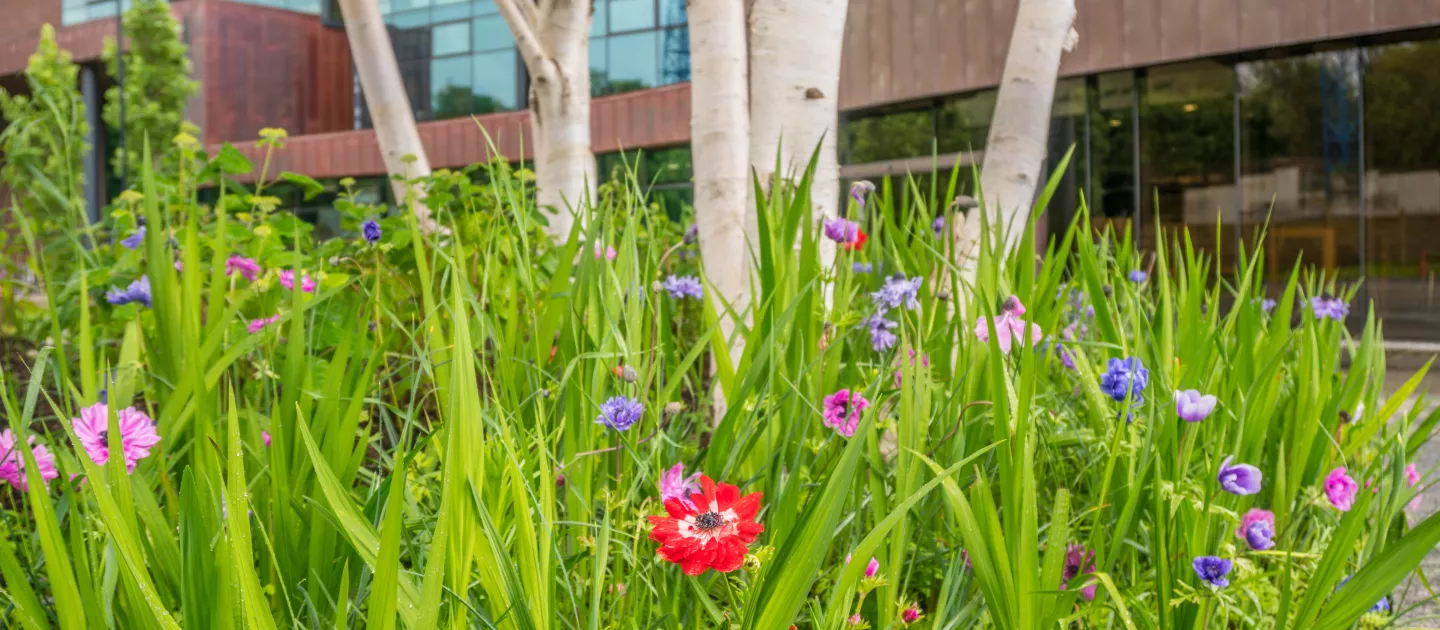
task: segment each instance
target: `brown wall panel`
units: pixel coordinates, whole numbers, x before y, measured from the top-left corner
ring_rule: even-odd
[[[1236,49],[1240,41],[1240,7],[1242,0],[1200,0],[1198,7],[1198,55],[1213,55]]]
[[[1374,20],[1374,0],[1328,0],[1328,35],[1336,36],[1359,32],[1368,32],[1373,28]]]
[[[1313,41],[1326,38],[1329,33],[1328,23],[1330,16],[1328,3],[1324,0],[1280,0],[1280,16],[1281,30],[1280,37],[1287,41]]]
[[[896,63],[892,61],[891,88],[897,91],[911,92],[919,88],[914,80],[915,54],[919,51],[913,48],[913,18],[919,6],[925,0],[889,0],[889,10],[892,17],[888,25],[891,32],[889,37],[890,49],[890,60],[909,60],[905,63]]]
[[[1280,31],[1278,0],[1242,0],[1240,4],[1240,46],[1244,48],[1260,48],[1279,39],[1277,35]]]
[[[1081,70],[1092,68],[1112,68],[1124,66],[1125,60],[1125,17],[1123,3],[1118,0],[1087,0],[1086,6],[1091,12],[1084,22],[1090,33],[1080,32],[1081,43],[1089,48],[1089,65]],[[1077,20],[1079,7],[1077,5]]]
[[[981,77],[986,84],[998,84],[1002,78],[1004,61],[1008,53],[1010,39],[1009,34],[1014,30],[1018,0],[990,0],[990,17],[988,30],[989,34],[990,52],[989,62],[982,68]]]
[[[1123,20],[1124,28],[1124,61],[1127,66],[1142,64],[1147,60],[1161,58],[1160,33],[1160,18],[1156,0],[1123,0],[1124,14]]]
[[[1375,7],[1375,26],[1379,28],[1393,28],[1407,26],[1424,20],[1429,10],[1428,3],[1423,0],[1373,0]]]
[[[1205,0],[1159,0],[1158,5],[1160,43],[1160,56],[1168,58],[1182,58],[1196,55],[1200,49],[1199,32],[1199,5]]]
[[[964,17],[957,34],[961,39],[963,47],[961,63],[963,71],[960,75],[963,79],[963,86],[973,86],[984,85],[990,82],[991,53],[990,40],[993,34],[991,28],[991,0],[961,0],[964,8]]]
[[[33,38],[37,36],[42,25],[48,23],[60,29],[62,14],[60,0],[2,0],[0,4],[0,12],[4,13],[5,19],[0,21],[0,41],[11,39]]]

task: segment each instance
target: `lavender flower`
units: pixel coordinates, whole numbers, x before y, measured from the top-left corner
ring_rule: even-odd
[[[823,222],[823,232],[825,237],[837,243],[848,244],[856,242],[859,237],[859,223],[842,217],[827,219]]]
[[[857,262],[852,263],[852,271],[855,273],[869,273],[873,270],[873,266],[871,263]]]
[[[636,422],[640,419],[644,411],[643,405],[639,402],[623,396],[615,396],[605,401],[600,407],[600,413],[595,423],[604,425],[617,431],[626,431]]]
[[[885,318],[883,314],[876,314],[866,321],[870,332],[872,347],[876,352],[884,352],[893,348],[897,341],[897,337],[892,331],[898,324]]]
[[[684,233],[682,239],[684,244],[689,245],[696,243],[698,240],[698,224],[694,223],[690,223]]]
[[[1217,478],[1223,490],[1233,494],[1242,496],[1254,494],[1261,490],[1263,476],[1260,470],[1254,466],[1246,464],[1229,465],[1233,457],[1227,457],[1222,463]]]
[[[946,225],[945,216],[937,216],[932,223],[932,228],[937,240],[943,239]]]
[[[861,208],[865,205],[867,196],[875,191],[875,185],[867,180],[862,180],[852,183],[849,194]]]
[[[1227,587],[1230,583],[1226,577],[1232,568],[1232,561],[1213,556],[1199,556],[1192,559],[1192,568],[1199,579],[1216,587]]]
[[[1339,299],[1325,296],[1319,296],[1311,299],[1311,305],[1313,313],[1317,319],[1322,319],[1329,318],[1342,323],[1348,315],[1349,307],[1346,303]]]
[[[146,226],[140,225],[137,230],[120,242],[121,245],[128,249],[133,250],[137,249],[144,241],[146,234]]]
[[[681,276],[671,275],[664,282],[664,289],[669,292],[672,298],[677,299],[688,297],[699,299],[703,298],[704,293],[703,287],[697,278],[693,276]]]
[[[1217,403],[1216,397],[1212,395],[1203,395],[1197,390],[1175,391],[1177,414],[1183,420],[1190,422],[1199,422],[1209,416],[1213,411]]]
[[[372,219],[364,222],[361,227],[362,235],[365,241],[373,245],[381,239],[382,235],[381,229],[377,222]]]
[[[1127,277],[1132,282],[1137,284],[1144,283],[1148,278],[1148,273],[1145,271],[1136,269],[1129,272]]]
[[[1240,526],[1236,532],[1237,537],[1244,539],[1249,547],[1254,550],[1266,550],[1274,547],[1275,526],[1273,513],[1267,510],[1252,508],[1244,516]]]
[[[910,309],[919,308],[918,293],[924,278],[918,276],[912,279],[906,279],[901,273],[886,278],[884,286],[879,290],[871,293],[871,297],[881,309],[891,309],[903,307]]]
[[[1143,402],[1143,392],[1147,385],[1149,372],[1138,357],[1133,356],[1122,360],[1113,358],[1108,361],[1107,370],[1101,377],[1100,387],[1102,391],[1117,401],[1124,401],[1128,395],[1134,405]]]
[[[1266,313],[1270,313],[1278,305],[1275,299],[1266,298],[1261,300],[1260,304],[1262,311]]]
[[[142,276],[141,278],[130,283],[125,289],[113,288],[106,293],[106,298],[109,303],[116,306],[132,303],[138,303],[148,308],[152,306],[151,287],[147,276]]]

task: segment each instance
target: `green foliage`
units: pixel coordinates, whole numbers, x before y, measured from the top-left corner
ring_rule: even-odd
[[[111,129],[120,129],[120,96],[123,88],[125,132],[123,150],[117,147],[111,163],[117,172],[126,164],[130,173],[138,173],[142,144],[148,138],[157,149],[155,159],[165,159],[174,155],[169,143],[181,133],[186,101],[198,91],[199,84],[191,79],[192,66],[180,27],[165,0],[137,0],[124,15],[124,34],[127,45],[124,55],[124,82],[106,91],[102,118]],[[118,76],[120,59],[114,38],[106,37],[102,58],[110,75]]]
[[[90,131],[78,85],[79,68],[72,62],[70,53],[58,47],[53,27],[48,24],[42,27],[36,51],[29,59],[24,75],[30,94],[12,94],[0,88],[0,110],[7,124],[0,136],[0,148],[6,157],[0,175],[9,190],[18,193],[22,203],[29,209],[48,220],[69,219],[67,212],[83,208],[83,159],[89,148],[87,137]]]

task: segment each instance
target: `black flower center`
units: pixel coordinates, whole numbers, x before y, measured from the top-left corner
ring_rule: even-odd
[[[695,522],[695,527],[702,530],[710,530],[719,527],[723,522],[721,516],[713,511],[709,511],[697,516]]]
[[[108,445],[108,428],[107,430],[103,430],[98,433],[98,436],[100,443]]]

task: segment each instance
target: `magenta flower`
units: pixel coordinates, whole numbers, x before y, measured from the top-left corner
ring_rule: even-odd
[[[825,237],[839,244],[848,244],[855,243],[859,237],[859,223],[842,217],[823,220],[822,230]]]
[[[1002,353],[1008,354],[1014,342],[1018,340],[1018,344],[1033,346],[1040,343],[1044,336],[1041,327],[1020,318],[1026,310],[1017,297],[1011,296],[1002,306],[1000,315],[992,319],[997,337],[997,343]],[[978,318],[974,331],[977,339],[983,343],[988,343],[990,339],[989,323],[992,318],[982,317]]]
[[[867,578],[874,578],[878,572],[880,566],[876,558],[872,557],[867,564],[863,575]]]
[[[1067,545],[1062,574],[1061,590],[1065,590],[1069,582],[1085,574],[1089,574],[1095,572],[1094,552],[1079,544]],[[1080,590],[1081,597],[1087,601],[1093,600],[1097,584],[1093,582]]]
[[[272,442],[272,438],[270,434],[266,431],[262,430],[261,434],[263,442],[266,447],[270,447]]]
[[[152,418],[132,407],[117,412],[117,420],[121,435],[121,444],[128,472],[133,472],[137,462],[151,454],[150,450],[161,441]],[[76,434],[90,459],[97,465],[105,465],[110,455],[108,445],[108,408],[104,402],[81,409],[81,416],[73,420],[73,426]]]
[[[603,257],[606,261],[611,261],[615,260],[617,253],[613,247],[609,247],[598,241],[594,242],[593,251],[596,260],[600,260]]]
[[[225,274],[227,277],[238,273],[243,277],[250,281],[256,280],[262,269],[256,261],[250,258],[232,254],[227,260],[225,264]]]
[[[901,617],[904,624],[908,625],[917,622],[922,614],[918,606],[914,605],[911,605],[902,611]]]
[[[0,432],[0,478],[8,482],[22,492],[28,490],[28,481],[25,470],[25,460],[18,447],[16,437],[9,428]],[[36,437],[32,435],[26,440],[30,446],[42,479],[47,482],[59,476],[54,455],[43,445],[36,444]]]
[[[1407,465],[1404,471],[1404,477],[1408,486],[1415,487],[1419,482],[1421,478],[1414,464],[1412,463]]]
[[[848,438],[853,436],[860,419],[861,412],[870,406],[870,402],[857,391],[842,389],[823,399],[823,421],[825,425],[833,428],[841,435]]]
[[[1236,531],[1236,536],[1246,541],[1247,545],[1254,550],[1265,550],[1274,547],[1275,525],[1274,514],[1267,510],[1252,508],[1245,514],[1239,527]]]
[[[1197,390],[1191,390],[1177,391],[1175,394],[1177,413],[1182,420],[1189,422],[1199,422],[1209,416],[1213,411],[1217,403],[1216,397],[1212,395],[1203,395]]]
[[[279,273],[279,282],[285,289],[294,291],[295,285],[294,278],[296,273],[291,270],[284,270]],[[316,288],[316,282],[308,275],[302,275],[301,284],[301,291],[308,293],[313,293]]]
[[[1230,466],[1233,456],[1225,459],[1222,463],[1217,478],[1223,490],[1233,494],[1243,496],[1258,493],[1261,489],[1263,476],[1260,470],[1254,466],[1246,464],[1238,464]]]
[[[678,462],[671,468],[663,474],[659,481],[659,487],[662,503],[674,499],[678,500],[691,510],[695,510],[695,505],[689,497],[694,494],[702,494],[702,489],[698,481],[702,473],[696,472],[685,478],[683,464]]]
[[[257,333],[264,329],[266,326],[279,320],[280,316],[277,314],[269,317],[252,320],[247,325],[247,332],[251,334]]]
[[[1348,475],[1345,467],[1337,467],[1328,474],[1324,482],[1324,490],[1327,497],[1333,506],[1343,512],[1347,512],[1353,507],[1353,503],[1359,489],[1358,483]]]
[[[894,383],[896,388],[902,387],[903,383],[903,369],[897,368],[894,374]],[[908,350],[911,368],[915,369],[917,354],[913,348]],[[931,365],[927,355],[923,353],[920,357],[920,364],[927,368]]]

